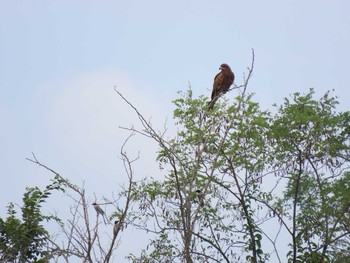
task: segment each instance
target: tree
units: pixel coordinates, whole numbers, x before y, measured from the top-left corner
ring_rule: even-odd
[[[350,201],[348,192],[350,180],[348,169],[350,152],[350,117],[349,112],[339,113],[334,112],[337,103],[336,99],[330,96],[328,92],[317,101],[313,99],[314,91],[310,90],[305,96],[295,92],[292,98],[292,102],[288,99],[278,108],[278,112],[274,118],[271,127],[271,137],[273,157],[272,163],[275,170],[275,174],[286,182],[286,186],[283,199],[279,199],[279,204],[284,212],[280,217],[284,216],[292,222],[289,228],[292,241],[290,245],[292,249],[289,253],[289,262],[325,262],[338,253],[342,243],[349,237],[349,213]]]
[[[43,226],[43,221],[52,219],[51,217],[43,215],[40,210],[42,205],[54,190],[62,190],[58,182],[55,180],[42,191],[37,187],[27,188],[23,198],[23,206],[21,206],[22,218],[20,219],[16,217],[17,212],[14,208],[14,203],[9,203],[7,212],[8,216],[5,221],[0,217],[0,262],[49,262],[49,260],[54,254],[49,245],[48,233]]]
[[[269,256],[262,251],[262,232],[254,214],[255,208],[252,199],[266,199],[268,195],[260,190],[266,156],[265,149],[266,133],[268,126],[268,113],[260,110],[258,104],[251,101],[252,95],[245,92],[253,69],[253,63],[242,85],[234,88],[242,88],[241,93],[230,106],[227,100],[216,106],[214,111],[207,111],[207,99],[204,95],[194,100],[191,90],[173,102],[176,106],[174,113],[178,131],[176,138],[165,140],[163,133],[157,133],[133,105],[129,102],[117,91],[135,110],[141,121],[142,129],[129,128],[133,131],[148,137],[159,143],[160,148],[158,159],[161,169],[166,172],[164,180],[143,181],[134,189],[135,199],[139,201],[144,215],[140,221],[147,222],[138,226],[156,234],[156,239],[151,242],[153,250],[148,255],[144,249],[140,257],[132,256],[133,261],[143,262],[149,260],[172,262],[234,262],[239,261],[264,262]],[[148,224],[152,219],[156,222],[154,229]],[[201,198],[204,202],[204,206],[200,206]],[[198,190],[202,193],[198,197]]]

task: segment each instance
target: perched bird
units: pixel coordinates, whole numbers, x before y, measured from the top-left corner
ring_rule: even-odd
[[[120,221],[118,220],[114,222],[113,232],[114,236],[117,236],[118,233],[120,228]]]
[[[106,220],[105,217],[106,217],[105,213],[101,207],[97,204],[95,202],[91,204],[94,206],[94,207],[98,215],[101,215],[105,224],[106,224]],[[107,220],[108,222],[108,219]]]
[[[215,76],[214,80],[212,93],[211,97],[211,101],[208,104],[208,110],[211,110],[219,97],[221,94],[225,94],[233,83],[235,78],[235,76],[228,64],[223,63],[222,65],[221,63],[220,69],[221,71]]]
[[[196,190],[196,194],[198,198],[200,206],[203,207],[204,205],[204,195],[201,190]]]

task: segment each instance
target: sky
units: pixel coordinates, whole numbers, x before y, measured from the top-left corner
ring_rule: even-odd
[[[339,110],[349,111],[350,25],[350,2],[346,0],[327,1],[323,0],[247,1],[224,0],[220,1],[194,0],[162,1],[158,0],[140,1],[112,1],[20,0],[12,1],[0,0],[0,124],[0,161],[2,182],[0,186],[0,217],[6,217],[6,204],[12,201],[20,204],[25,186],[44,186],[50,182],[51,174],[26,160],[34,152],[39,160],[76,184],[84,183],[89,195],[99,199],[117,192],[125,177],[119,157],[121,145],[129,134],[118,126],[138,125],[137,117],[115,92],[114,87],[120,90],[160,131],[168,123],[170,133],[176,129],[171,123],[173,105],[171,101],[179,96],[177,92],[191,87],[195,96],[205,95],[210,97],[213,78],[218,71],[220,63],[229,63],[236,76],[235,84],[243,83],[243,74],[251,63],[251,49],[255,50],[255,71],[247,91],[255,93],[254,99],[265,109],[272,110],[272,103],[281,103],[283,98],[295,92],[306,92],[313,87],[319,96],[328,90],[334,90],[333,95],[339,96]],[[131,156],[141,155],[134,172],[137,177],[161,176],[154,159],[157,146],[150,141],[135,135],[126,149]],[[235,96],[234,90],[226,96]]]

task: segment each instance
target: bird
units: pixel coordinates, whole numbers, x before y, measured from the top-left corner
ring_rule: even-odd
[[[105,224],[106,226],[106,221],[105,217],[106,217],[105,213],[101,207],[97,204],[95,202],[91,204],[94,206],[94,207],[97,213],[98,216],[100,214],[102,217]]]
[[[114,236],[117,236],[118,233],[120,228],[120,221],[118,220],[114,222],[113,232]]]
[[[225,94],[233,83],[235,78],[235,76],[231,69],[229,65],[225,63],[224,63],[220,65],[220,69],[221,71],[215,76],[213,84],[213,88],[211,96],[211,100],[208,104],[208,110],[211,110],[216,102],[220,95]]]
[[[203,207],[204,205],[204,195],[201,190],[196,190],[196,192],[199,202],[200,206]]]

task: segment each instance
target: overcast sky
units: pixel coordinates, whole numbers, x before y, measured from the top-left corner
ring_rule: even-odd
[[[117,127],[137,124],[137,118],[113,90],[114,85],[143,112],[147,118],[151,118],[155,127],[162,128],[166,118],[170,119],[173,108],[171,101],[178,96],[177,91],[186,90],[190,82],[195,96],[210,95],[213,79],[221,63],[228,63],[236,75],[236,84],[242,83],[242,75],[251,62],[251,49],[254,48],[256,57],[255,71],[249,89],[264,109],[272,109],[271,105],[296,91],[305,92],[313,86],[319,96],[328,90],[335,90],[333,94],[339,96],[341,110],[349,110],[350,52],[350,1],[344,0],[232,1],[181,0],[175,1],[110,1],[20,0],[14,1],[0,0],[0,114],[1,120],[0,139],[1,153],[0,216],[4,217],[7,203],[11,201],[20,202],[26,186],[43,186],[50,182],[50,174],[25,160],[33,151],[41,161],[77,184],[84,181],[89,195],[101,198],[115,192],[125,176],[118,158],[121,144],[128,134]],[[137,169],[137,176],[161,176],[154,161],[155,145],[142,138],[134,138],[128,149],[131,155],[140,150],[141,158]],[[226,96],[236,96],[235,91]]]

